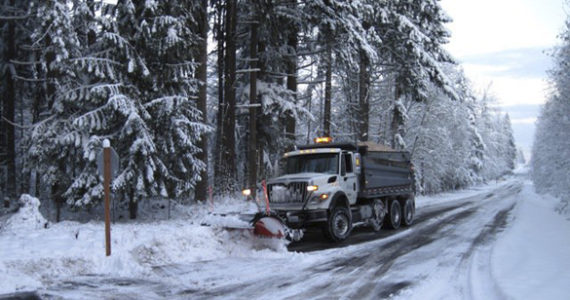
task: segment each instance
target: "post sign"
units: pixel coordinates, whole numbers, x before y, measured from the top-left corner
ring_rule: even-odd
[[[111,177],[112,179],[116,177],[119,172],[119,157],[117,153],[113,148],[109,146],[110,150],[110,159]],[[98,153],[97,158],[97,167],[100,180],[103,181],[104,177],[104,151],[103,149]]]
[[[105,218],[105,227],[106,255],[111,256],[111,243],[110,220],[110,183],[112,178],[118,173],[119,165],[119,157],[115,150],[111,148],[109,139],[105,139],[103,142],[103,149],[98,157],[97,163],[98,167],[98,172],[103,181]]]

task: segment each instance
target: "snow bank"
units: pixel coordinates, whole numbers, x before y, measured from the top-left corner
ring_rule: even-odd
[[[19,201],[20,207],[16,213],[8,218],[4,224],[0,224],[0,231],[7,231],[30,230],[40,229],[48,226],[47,220],[43,217],[39,211],[40,203],[38,199],[26,194],[25,194],[20,197]]]
[[[497,243],[494,249],[491,261],[495,278],[499,278],[498,285],[508,296],[517,299],[567,299],[570,292],[570,240],[570,222],[562,215],[557,213],[554,208],[560,203],[556,198],[546,195],[536,194],[531,183],[527,181],[521,193],[521,198],[512,227],[508,229]]]
[[[510,180],[498,180],[489,184],[478,184],[462,190],[451,191],[430,195],[420,195],[416,196],[416,209],[420,209],[428,206],[444,204],[454,202],[460,199],[476,196],[482,193],[488,192],[498,188],[504,186],[511,184]]]
[[[77,222],[67,221],[45,226],[47,222],[38,211],[39,200],[24,194],[20,200],[23,204],[22,208],[7,220],[0,233],[0,294],[39,288],[62,279],[80,275],[97,274],[125,277],[157,277],[152,268],[160,265],[179,264],[236,257],[245,258],[274,258],[288,255],[285,241],[256,239],[250,230],[227,230],[215,227],[200,226],[201,218],[211,209],[207,207],[196,207],[197,213],[188,219],[179,219],[141,223],[111,224],[111,257],[105,256],[104,222],[93,222],[82,224]],[[231,209],[219,202],[218,208]]]
[[[250,228],[250,223],[243,220],[237,215],[231,215],[221,214],[223,215],[215,214],[207,214],[202,220],[201,224],[205,224],[211,226],[221,228],[221,227],[244,228]]]

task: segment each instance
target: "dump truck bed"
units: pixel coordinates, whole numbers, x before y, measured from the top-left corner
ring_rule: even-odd
[[[358,195],[359,198],[373,198],[394,195],[394,196],[413,193],[414,180],[411,168],[410,155],[407,151],[398,151],[382,145],[367,143],[360,143],[358,149],[361,156],[361,172],[359,177],[360,189]]]

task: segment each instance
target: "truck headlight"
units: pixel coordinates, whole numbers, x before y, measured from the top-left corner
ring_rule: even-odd
[[[324,193],[322,194],[318,194],[313,197],[312,198],[311,203],[316,204],[318,204],[328,199],[329,198],[329,194],[328,193]]]
[[[316,191],[318,190],[318,186],[316,185],[311,185],[307,186],[307,191],[310,192]]]
[[[247,197],[251,195],[251,189],[245,189],[243,190],[242,191],[242,195],[246,196]]]

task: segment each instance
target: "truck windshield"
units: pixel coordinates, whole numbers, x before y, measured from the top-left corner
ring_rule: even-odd
[[[291,174],[308,172],[315,173],[338,174],[338,154],[334,153],[324,153],[322,154],[314,154],[293,156],[286,158],[285,174]]]

